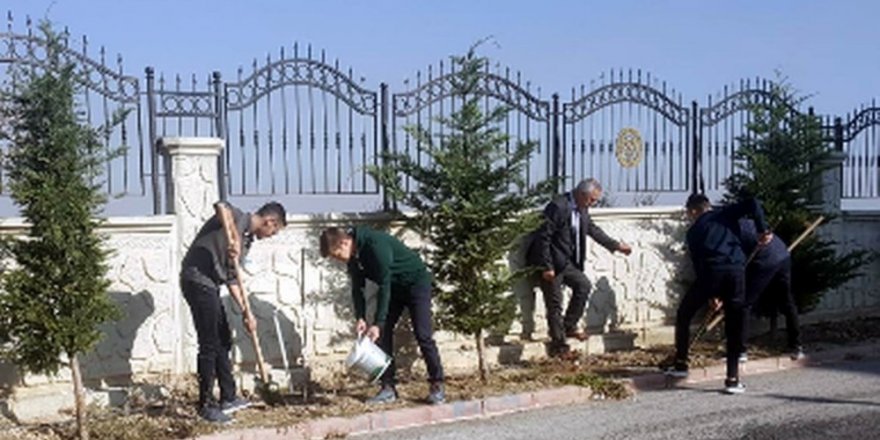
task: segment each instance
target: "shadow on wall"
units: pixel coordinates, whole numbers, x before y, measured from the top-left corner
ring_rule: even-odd
[[[120,308],[122,315],[118,321],[103,324],[100,328],[102,332],[102,337],[92,352],[86,354],[82,360],[83,375],[86,386],[92,387],[104,384],[112,386],[123,386],[133,384],[133,352],[139,329],[154,312],[155,308],[152,294],[146,290],[137,293],[118,291],[111,291],[109,294],[114,303]],[[17,367],[13,364],[0,361],[0,398],[6,398],[12,393],[13,387],[21,385],[22,377]]]
[[[332,347],[344,343],[338,349],[346,351],[355,338],[352,331],[355,322],[350,286],[345,266],[337,262],[320,256],[318,238],[325,227],[333,226],[323,214],[310,216],[309,227],[306,231],[306,240],[299,249],[292,250],[298,257],[295,291],[276,292],[291,300],[283,301],[284,305],[263,299],[268,292],[249,292],[250,303],[257,320],[258,334],[265,361],[274,368],[283,368],[282,349],[286,353],[290,366],[295,366],[302,360],[304,347],[307,355],[313,354],[316,347],[308,346],[316,342],[311,333],[316,328],[332,331],[329,341],[320,342]],[[227,293],[224,300],[229,323],[235,337],[233,350],[237,353],[243,369],[256,374],[255,351],[243,327],[241,312]],[[376,229],[388,229],[379,223],[368,224]],[[328,308],[334,317],[321,316]],[[275,319],[277,319],[281,337],[276,329]],[[332,318],[338,319],[343,325],[336,324]],[[338,224],[344,228],[352,224]]]
[[[13,364],[4,361],[0,361],[0,399],[5,399],[11,396],[15,387],[21,384],[22,377],[19,373],[19,369]]]
[[[259,298],[259,294],[250,294],[249,298],[251,310],[257,320],[257,331],[264,360],[272,368],[283,369],[283,360],[282,351],[286,354],[289,367],[298,366],[302,356],[303,341],[300,316],[297,308],[279,306]],[[256,355],[250,339],[243,326],[241,311],[231,298],[227,294],[223,303],[226,308],[228,321],[235,337],[234,346],[240,352],[242,366],[246,370],[257,374],[256,363]]]
[[[317,288],[306,292],[307,304],[313,307],[331,307],[336,318],[345,324],[333,331],[329,341],[330,345],[345,344],[346,349],[354,340],[353,328],[356,321],[352,302],[350,282],[345,265],[328,258],[321,258],[318,241],[322,231],[326,228],[334,226],[345,227],[364,225],[380,231],[390,232],[390,222],[373,219],[334,224],[326,221],[326,217],[318,215],[311,218],[310,225],[316,225],[308,230],[308,236],[313,239],[302,250],[303,268],[308,261],[318,269],[321,276]],[[404,311],[394,331],[394,353],[397,370],[403,375],[407,375],[421,357],[414,337],[408,311]],[[405,226],[395,229],[392,235],[404,242]],[[425,260],[425,249],[415,249]]]
[[[667,238],[661,242],[651,245],[660,256],[663,261],[670,261],[674,264],[671,275],[666,283],[666,303],[645,298],[641,299],[648,307],[660,311],[664,317],[663,321],[666,325],[674,323],[678,306],[682,297],[695,281],[695,276],[691,262],[687,253],[686,236],[689,225],[683,212],[679,218],[674,218],[672,222],[658,222],[646,220],[639,223],[641,228],[659,233],[659,234]]]
[[[616,294],[606,276],[603,276],[598,279],[592,292],[589,298],[589,305],[586,315],[586,326],[588,334],[600,334],[617,330],[620,324]]]
[[[303,271],[308,261],[318,269],[321,277],[317,288],[306,292],[307,303],[314,307],[330,306],[336,318],[348,324],[335,331],[330,340],[330,345],[345,342],[351,342],[353,338],[352,331],[355,321],[355,317],[352,300],[350,282],[345,265],[328,258],[320,257],[319,238],[325,228],[334,226],[343,227],[350,227],[364,225],[374,229],[389,232],[389,221],[360,221],[334,224],[327,221],[326,216],[317,215],[311,217],[310,225],[317,225],[309,228],[307,234],[312,240],[303,248],[301,256]],[[405,228],[399,228],[393,235],[401,240]]]
[[[136,293],[120,291],[113,291],[109,292],[110,297],[119,308],[122,314],[121,318],[115,322],[107,323],[101,326],[103,336],[94,350],[83,358],[83,376],[88,385],[97,385],[101,381],[112,386],[132,385],[133,381],[133,352],[140,328],[155,311],[155,306],[153,294],[145,290]],[[152,343],[152,338],[146,338],[148,343]],[[142,358],[149,358],[146,353]]]
[[[525,335],[532,335],[536,328],[535,318],[536,310],[536,295],[540,294],[539,281],[540,274],[538,269],[534,269],[533,273],[522,276],[515,280],[511,288],[511,294],[515,297],[518,308],[517,318],[521,324],[521,333]],[[507,255],[508,269],[513,272],[528,270],[527,254],[532,238],[530,233],[518,238]],[[499,329],[493,336],[497,340],[510,332],[510,328]]]

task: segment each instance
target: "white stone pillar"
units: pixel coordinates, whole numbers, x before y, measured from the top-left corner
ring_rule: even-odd
[[[841,151],[833,151],[828,157],[816,164],[821,167],[828,168],[821,174],[821,184],[817,190],[816,201],[821,207],[822,212],[836,215],[840,213],[841,209],[842,187],[842,178],[843,164],[847,157],[847,154]]]
[[[159,139],[159,147],[167,156],[170,163],[170,178],[171,184],[168,188],[167,200],[175,215],[175,243],[173,249],[173,291],[177,296],[172,311],[174,321],[179,324],[173,331],[177,334],[175,351],[175,373],[193,372],[195,366],[195,359],[197,348],[196,339],[190,313],[179,287],[178,277],[181,261],[198,231],[207,219],[214,215],[213,205],[219,198],[217,159],[224,146],[224,140],[219,138],[187,137],[173,137]]]

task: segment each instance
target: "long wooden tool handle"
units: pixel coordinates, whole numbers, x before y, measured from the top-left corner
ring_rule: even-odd
[[[716,312],[712,311],[703,319],[701,325],[695,333],[688,345],[688,352],[690,352],[692,348],[707,330],[709,325],[714,318]]]
[[[793,242],[789,245],[788,249],[790,253],[798,244],[799,244],[811,233],[825,220],[825,216],[820,216]]]
[[[259,339],[256,332],[248,332],[251,340],[255,353],[261,380],[266,384],[270,381],[266,369]],[[217,212],[225,233],[227,240],[230,244],[234,241],[241,242],[235,238],[237,234],[233,227],[233,222],[227,207],[218,207]],[[244,286],[241,268],[238,259],[232,259],[233,266],[237,284],[243,298],[244,313],[251,314],[249,300],[249,296]]]

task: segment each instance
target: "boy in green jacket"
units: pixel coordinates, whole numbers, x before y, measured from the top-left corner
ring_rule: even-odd
[[[379,345],[392,358],[392,362],[381,378],[381,390],[367,403],[385,403],[392,402],[397,399],[395,367],[393,359],[393,331],[405,307],[409,310],[413,331],[428,370],[430,389],[427,401],[433,404],[445,402],[444,377],[438,349],[433,338],[433,324],[431,298],[431,277],[418,254],[391,235],[362,226],[347,229],[334,227],[324,230],[320,237],[320,248],[322,257],[330,257],[347,265],[352,287],[352,296],[356,317],[356,332],[364,334]],[[367,279],[378,285],[376,296],[376,310],[374,316],[366,317],[366,299],[364,291]]]

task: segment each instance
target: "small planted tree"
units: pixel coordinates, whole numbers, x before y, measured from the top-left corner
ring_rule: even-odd
[[[3,118],[7,121],[4,136],[11,146],[6,165],[11,196],[30,225],[25,238],[5,240],[4,249],[14,260],[14,265],[0,277],[0,339],[3,355],[28,373],[57,374],[61,367],[70,367],[74,384],[77,429],[80,439],[88,438],[83,383],[80,365],[81,355],[93,349],[101,336],[99,325],[116,317],[118,312],[108,295],[109,282],[105,277],[107,252],[97,231],[99,222],[95,219],[105,202],[100,186],[94,183],[109,154],[99,141],[99,133],[83,124],[78,114],[75,100],[76,82],[74,66],[63,58],[61,40],[45,22],[41,25],[46,45],[46,63],[37,69],[23,68],[18,73],[24,82],[4,97]]]
[[[747,135],[740,137],[740,147],[737,153],[737,170],[725,183],[728,202],[752,196],[762,199],[769,223],[774,228],[774,232],[787,243],[791,243],[817,215],[830,216],[811,208],[812,198],[821,184],[821,175],[828,169],[822,162],[832,153],[823,139],[820,119],[812,115],[795,111],[806,99],[796,94],[784,80],[770,88],[770,96],[766,103],[751,109],[753,120],[747,127]],[[835,252],[836,243],[813,234],[792,252],[792,287],[799,309],[803,313],[813,309],[819,302],[824,293],[859,275],[858,269],[869,261],[868,251]],[[762,307],[763,313],[776,314],[775,310]]]
[[[476,343],[481,379],[486,380],[488,372],[484,348],[484,337],[490,331],[509,326],[516,313],[515,299],[509,294],[513,281],[522,274],[510,272],[502,260],[519,236],[537,227],[540,215],[533,209],[551,193],[552,186],[548,180],[528,188],[523,173],[529,157],[537,146],[531,142],[519,142],[508,152],[509,137],[498,128],[509,110],[501,105],[484,114],[481,110],[482,98],[481,85],[485,77],[486,59],[477,56],[473,47],[465,56],[452,58],[456,68],[451,81],[454,99],[462,101],[461,107],[447,118],[437,118],[448,131],[436,141],[432,134],[415,127],[406,127],[407,131],[422,144],[429,159],[423,163],[403,154],[390,154],[383,158],[383,166],[371,171],[389,195],[415,211],[416,215],[411,224],[429,243],[429,264],[438,286],[438,321],[442,327],[473,337]],[[404,175],[417,183],[417,189],[408,193],[403,190],[402,181]]]

